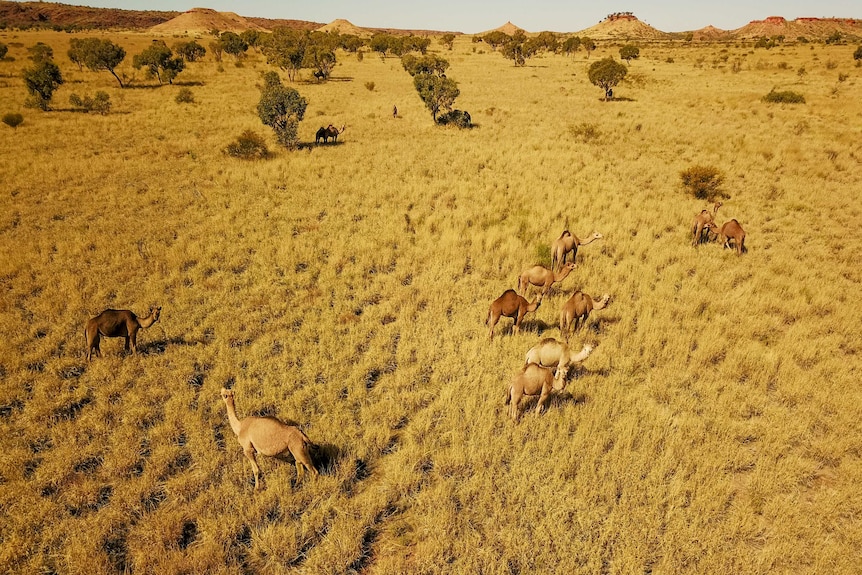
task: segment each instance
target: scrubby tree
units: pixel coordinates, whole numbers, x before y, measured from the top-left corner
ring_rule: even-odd
[[[309,42],[309,33],[284,27],[280,27],[275,29],[267,39],[263,47],[263,51],[267,58],[268,63],[285,71],[290,81],[294,81],[296,74],[301,68],[303,64],[307,47]]]
[[[494,30],[484,35],[481,39],[490,46],[495,52],[499,46],[503,46],[511,40],[511,36],[500,30]]]
[[[125,86],[115,70],[126,56],[125,50],[120,46],[107,39],[93,38],[73,38],[70,42],[70,48],[68,52],[69,59],[80,66],[84,66],[93,71],[107,71],[113,75],[118,82],[121,88]]]
[[[565,55],[574,55],[579,49],[581,45],[581,41],[580,37],[576,36],[571,36],[565,40],[562,44],[562,50]]]
[[[22,75],[26,89],[31,94],[31,98],[24,104],[28,107],[38,108],[44,111],[49,109],[50,103],[54,93],[58,87],[64,83],[59,67],[50,59],[46,59],[35,62],[33,67],[23,70]]]
[[[414,77],[418,74],[431,74],[440,76],[444,75],[449,66],[449,62],[443,58],[432,54],[419,57],[408,54],[402,57],[402,65],[407,72]]]
[[[307,104],[306,99],[301,96],[298,91],[290,87],[284,86],[277,72],[271,71],[264,74],[264,84],[261,90],[261,98],[257,107],[258,114],[262,122],[273,129],[280,144],[290,149],[296,148],[298,141],[298,124],[303,119]]]
[[[383,33],[378,33],[373,35],[369,42],[369,47],[373,52],[377,52],[380,54],[381,58],[385,60],[387,53],[391,52],[393,47],[398,43],[398,39],[389,34]]]
[[[439,40],[440,44],[447,47],[447,49],[451,51],[453,48],[454,41],[457,35],[451,33],[447,33],[442,36]]]
[[[342,34],[338,36],[339,42],[338,46],[347,52],[355,53],[365,44],[364,40],[358,36],[351,34]]]
[[[243,31],[239,34],[240,38],[250,47],[258,52],[265,35],[260,31],[252,29],[248,29]]]
[[[42,42],[37,42],[36,44],[28,48],[29,57],[32,61],[37,63],[40,62],[53,59],[53,49],[48,45]]]
[[[303,63],[304,67],[313,69],[314,76],[319,80],[328,80],[337,61],[335,51],[328,46],[323,44],[311,44],[306,51],[305,59]]]
[[[172,50],[161,40],[156,40],[140,54],[136,55],[133,60],[133,66],[137,69],[146,68],[149,75],[157,77],[160,84],[166,79],[171,85],[173,80],[184,68],[184,62],[182,58],[173,56]]]
[[[629,44],[620,48],[620,57],[628,63],[630,63],[630,59],[631,60],[639,58],[639,47]]]
[[[607,98],[609,91],[621,81],[626,75],[628,71],[626,66],[616,61],[612,58],[608,57],[594,63],[589,67],[588,74],[589,79],[592,84],[601,87]]]
[[[860,45],[855,51],[853,56],[856,61],[862,60],[862,45]]]
[[[587,58],[589,59],[591,52],[595,50],[597,46],[594,40],[588,37],[581,37],[581,45],[587,53]]]
[[[404,69],[414,77],[414,85],[421,99],[432,114],[433,121],[437,122],[437,114],[442,110],[450,111],[460,92],[455,81],[445,76],[445,72],[449,66],[448,61],[435,55],[429,55],[418,57],[408,54],[401,58]]]
[[[501,53],[508,59],[513,60],[515,66],[524,66],[527,60],[535,54],[537,47],[533,42],[528,39],[523,31],[517,30],[502,47]]]
[[[555,53],[559,50],[560,44],[558,36],[554,32],[544,31],[529,39],[533,53],[544,51]]]
[[[685,191],[698,199],[705,199],[709,201],[713,201],[719,198],[725,198],[730,197],[722,191],[722,185],[724,181],[724,177],[720,170],[713,166],[696,165],[680,172],[681,183]]]
[[[233,56],[237,59],[241,58],[248,49],[248,43],[240,37],[240,35],[230,31],[225,31],[220,36],[219,40],[223,46],[224,52]]]
[[[8,46],[0,41],[0,60],[3,60],[6,56],[8,52]]]
[[[392,53],[401,56],[409,52],[414,51],[418,52],[423,55],[427,54],[427,50],[430,46],[431,42],[430,38],[413,35],[401,39],[400,45],[400,51]]]
[[[208,43],[209,50],[213,55],[216,62],[222,62],[223,46],[219,40],[215,40]]]
[[[187,62],[194,62],[204,57],[206,53],[206,48],[192,39],[191,41],[178,43],[174,46],[174,50],[178,56]]]
[[[86,112],[95,111],[103,115],[107,115],[112,105],[110,101],[110,97],[105,91],[97,91],[93,97],[86,95],[82,97],[77,94],[71,94],[69,100],[71,105]]]

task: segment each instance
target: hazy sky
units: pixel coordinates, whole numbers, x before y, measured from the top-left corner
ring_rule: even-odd
[[[144,10],[169,10],[184,11],[194,7],[203,7],[232,12],[245,16],[294,19],[328,23],[338,18],[347,19],[356,26],[408,29],[427,29],[476,33],[495,28],[509,21],[530,32],[549,30],[560,32],[577,32],[597,23],[613,12],[630,11],[642,21],[662,31],[671,32],[695,30],[710,25],[727,30],[739,28],[751,21],[772,16],[783,16],[789,20],[801,17],[831,17],[862,18],[862,3],[858,0],[758,0],[726,0],[711,3],[680,0],[630,0],[621,2],[545,0],[438,0],[431,2],[408,0],[185,0],[57,0],[69,4]]]

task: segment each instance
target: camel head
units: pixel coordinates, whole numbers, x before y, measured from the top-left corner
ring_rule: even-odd
[[[343,124],[339,132],[340,133],[344,132],[344,131],[346,128],[346,124]]]
[[[225,388],[221,388],[220,394],[223,400],[227,401],[230,400],[232,401],[234,397],[234,392]]]
[[[720,207],[722,207],[723,203],[720,201],[716,201],[713,207],[713,215],[715,215]]]
[[[161,306],[155,307],[155,306],[150,309],[150,313],[152,314],[153,318],[153,323],[157,322],[159,320],[162,307]]]
[[[599,301],[594,301],[594,309],[599,310],[604,308],[608,305],[611,296],[605,293]]]
[[[591,233],[590,238],[591,241],[604,238],[602,237],[604,236],[600,233],[595,231]]]
[[[574,363],[581,362],[587,358],[593,350],[595,348],[590,344],[585,344],[582,350],[577,354],[571,357],[571,362]]]

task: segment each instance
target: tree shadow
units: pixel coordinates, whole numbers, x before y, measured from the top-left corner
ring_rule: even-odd
[[[202,81],[176,81],[171,85],[186,87],[199,87],[207,85]]]

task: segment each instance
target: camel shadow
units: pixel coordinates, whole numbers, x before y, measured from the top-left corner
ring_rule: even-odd
[[[145,356],[154,355],[160,355],[164,354],[169,346],[190,346],[205,345],[208,341],[204,338],[186,339],[181,336],[177,337],[166,337],[154,340],[138,346],[138,353]]]
[[[564,391],[552,393],[541,415],[547,414],[553,408],[558,408],[566,404],[571,404],[576,406],[584,404],[588,401],[588,397],[582,393],[573,394],[564,390]],[[522,413],[526,414],[534,411],[539,398],[538,396],[531,396],[522,401],[521,405]]]

